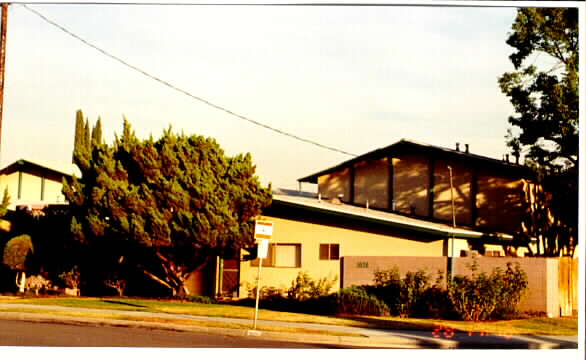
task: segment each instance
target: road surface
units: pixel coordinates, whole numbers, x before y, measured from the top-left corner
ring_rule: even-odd
[[[309,344],[269,340],[265,340],[260,337],[243,337],[213,334],[133,327],[101,326],[35,322],[18,320],[0,320],[0,346],[26,346],[91,347],[136,347],[189,348],[307,348],[339,348],[341,346],[321,344]]]

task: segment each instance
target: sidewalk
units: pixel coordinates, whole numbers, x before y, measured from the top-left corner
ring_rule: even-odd
[[[262,320],[262,310],[257,325],[259,329],[266,325],[296,329],[296,332],[261,331],[252,331],[252,319],[227,318],[130,311],[75,308],[68,307],[20,304],[0,304],[0,319],[16,319],[26,321],[52,322],[101,326],[125,326],[212,333],[235,336],[261,336],[266,339],[296,342],[328,344],[353,347],[392,348],[490,349],[577,349],[577,336],[509,336],[456,333],[443,329],[434,332],[359,328],[346,326]],[[201,321],[218,323],[218,327],[185,324],[165,323],[164,319],[186,321]],[[43,314],[43,310],[47,311],[93,315],[97,317],[74,316],[65,314]],[[338,336],[309,333],[316,330],[347,334]],[[122,320],[99,317],[100,314],[124,316],[129,318]],[[221,327],[224,324],[240,324],[246,327],[238,329]],[[143,321],[150,318],[154,321]]]

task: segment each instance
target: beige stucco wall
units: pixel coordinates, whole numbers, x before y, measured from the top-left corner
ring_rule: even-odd
[[[429,186],[429,161],[426,157],[415,155],[404,155],[399,158],[393,158],[393,170],[394,174],[393,185],[393,200],[395,201],[396,211],[411,215],[411,207],[415,208],[415,215],[426,216],[429,214],[428,192]]]
[[[323,198],[327,198],[331,199],[338,198],[339,195],[343,195],[343,201],[350,201],[350,169],[345,169],[343,170],[318,177],[318,192]]]
[[[513,232],[520,229],[521,222],[521,218],[523,211],[523,199],[524,195],[523,190],[524,184],[524,180],[511,180],[506,178],[483,174],[479,174],[478,179],[478,186],[476,200],[477,213],[476,226],[491,228],[497,228],[501,231],[506,231]]]
[[[22,174],[21,193],[19,200],[41,201],[41,186],[42,178],[23,172]]]
[[[190,295],[208,296],[211,297],[215,296],[216,287],[215,283],[216,281],[215,262],[213,262],[213,266],[209,266],[205,269],[201,271],[196,271],[191,273],[188,277],[185,282],[185,286]]]
[[[4,190],[7,189],[10,197],[11,206],[9,208],[14,209],[13,205],[15,200],[18,200],[18,173],[11,173],[13,174],[1,175],[0,178],[0,196],[4,196]]]
[[[452,166],[452,177],[454,200],[454,211],[457,225],[472,225],[472,211],[471,186],[473,178],[471,170],[457,164],[453,164],[440,160],[436,160],[434,168],[434,202],[433,217],[442,220],[452,221],[452,207],[451,202],[452,194],[450,184],[450,178],[448,165]]]
[[[468,240],[464,239],[455,238],[452,240],[453,239],[448,239],[446,240],[447,244],[446,251],[442,254],[445,256],[452,256],[456,257],[460,257],[462,253],[462,251],[466,251],[470,250],[470,248]],[[452,245],[454,249],[453,253],[452,251]]]
[[[61,203],[65,202],[65,198],[62,192],[63,186],[61,182],[53,181],[54,180],[45,179],[44,198],[44,202],[57,203]]]
[[[262,267],[261,280],[261,286],[281,288],[285,290],[290,287],[292,282],[300,271],[305,271],[314,279],[326,277],[331,278],[338,277],[332,292],[338,290],[340,285],[340,260],[319,260],[319,244],[331,243],[340,244],[340,257],[353,255],[370,256],[407,256],[415,254],[423,256],[441,256],[443,249],[443,241],[422,242],[343,228],[270,217],[262,217],[274,222],[273,237],[272,243],[278,243],[301,244],[301,263],[299,268],[286,268]],[[240,278],[241,284],[239,293],[242,298],[247,296],[247,283],[250,288],[254,288],[258,269],[249,260],[240,264]]]
[[[44,195],[41,199],[41,190],[42,178],[22,171],[22,175],[21,188],[19,197],[19,172],[15,172],[10,174],[0,176],[0,196],[3,196],[4,189],[7,188],[10,198],[10,209],[14,209],[19,205],[50,203],[64,203],[65,201],[62,191],[62,183],[57,181],[52,180],[45,178],[44,183]]]
[[[388,209],[389,195],[388,189],[389,183],[389,165],[386,158],[381,160],[371,161],[367,161],[356,164],[354,169],[355,173],[354,178],[354,203],[365,206],[368,200],[369,207],[381,209]]]

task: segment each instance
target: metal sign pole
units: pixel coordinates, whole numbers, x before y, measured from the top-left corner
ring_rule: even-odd
[[[256,331],[258,318],[260,294],[261,282],[261,272],[263,260],[268,256],[269,242],[272,237],[273,229],[273,222],[269,221],[256,221],[255,223],[255,231],[254,236],[257,243],[257,257],[259,261],[258,268],[256,291],[255,311],[253,323],[253,330],[248,331],[248,335],[260,335],[260,332]]]
[[[260,281],[261,271],[263,259],[261,258],[259,261],[258,271],[257,280],[256,297],[255,314],[253,324],[253,329],[256,330],[257,321],[258,317],[259,306],[260,290]]]
[[[455,215],[454,193],[453,184],[453,178],[452,167],[448,165],[450,185],[451,199],[452,221],[452,227],[450,257],[450,280],[453,280],[454,276],[454,269],[455,237],[456,222]]]

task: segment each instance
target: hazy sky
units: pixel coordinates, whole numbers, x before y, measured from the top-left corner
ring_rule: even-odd
[[[355,154],[361,154],[406,138],[439,146],[454,147],[456,142],[469,144],[472,153],[499,158],[507,151],[504,138],[513,107],[498,88],[497,77],[513,69],[508,57],[513,49],[504,44],[517,10],[509,8],[378,7],[206,6],[60,5],[36,5],[30,6],[87,41],[184,90],[256,121]],[[275,187],[296,188],[296,179],[334,165],[351,157],[293,140],[202,104],[114,61],[49,24],[19,4],[9,6],[5,101],[0,164],[5,166],[21,157],[71,173],[75,111],[81,108],[92,123],[101,117],[107,143],[122,129],[122,116],[126,116],[140,137],[157,136],[170,125],[177,131],[214,137],[228,153],[251,152],[262,182],[272,182]]]

